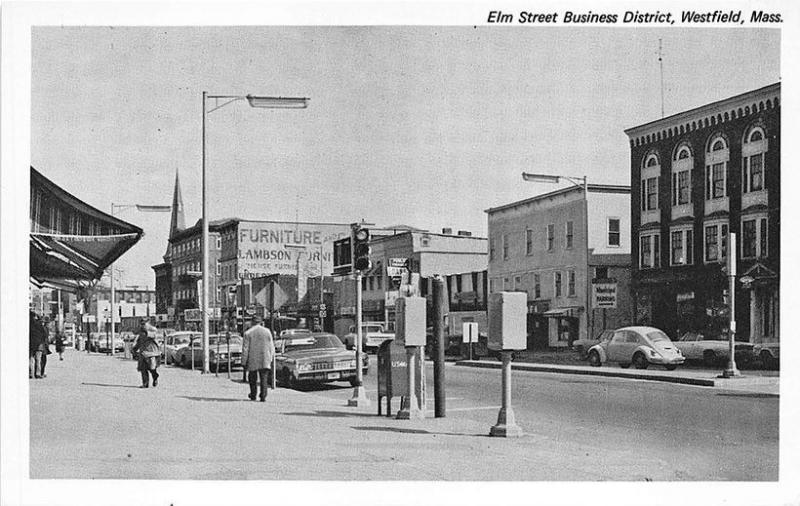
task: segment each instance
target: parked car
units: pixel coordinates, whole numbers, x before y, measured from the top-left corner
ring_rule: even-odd
[[[589,350],[589,363],[594,366],[599,366],[607,362],[617,362],[623,367],[627,367],[632,364],[639,369],[646,369],[649,364],[663,365],[668,370],[673,370],[679,365],[684,363],[685,359],[666,334],[660,330],[652,327],[635,326],[616,329],[611,339],[593,346]]]
[[[242,337],[237,334],[230,334],[230,342],[225,334],[216,334],[209,336],[209,362],[211,370],[227,370],[229,362],[231,368],[242,366]]]
[[[608,329],[602,331],[593,339],[580,339],[573,341],[572,347],[579,355],[582,360],[586,360],[588,357],[588,350],[593,346],[609,339],[613,336],[614,330]]]
[[[110,334],[99,334],[95,343],[95,351],[102,353],[108,353],[111,351],[112,341]],[[124,352],[124,341],[120,335],[115,335],[113,341],[113,350],[120,353]]]
[[[709,366],[715,366],[728,361],[729,357],[729,342],[725,335],[718,335],[714,336],[695,332],[687,332],[675,341],[674,344],[681,352],[686,360],[694,360],[701,361]],[[736,342],[734,349],[734,356],[737,362],[741,363],[749,361],[752,356],[753,344],[745,342]]]
[[[310,329],[304,329],[296,328],[294,329],[290,329],[282,330],[279,335],[279,338],[287,338],[299,336],[304,336],[312,334]]]
[[[756,344],[753,349],[753,355],[759,358],[764,369],[779,369],[780,346],[780,342],[771,342],[769,343],[764,343]]]
[[[202,339],[202,335],[198,334],[190,341],[191,342],[178,348],[177,349],[174,354],[174,361],[181,367],[191,367],[193,361],[195,366],[202,365],[203,360]]]
[[[377,350],[383,342],[394,339],[395,334],[386,331],[383,323],[375,322],[363,322],[361,327],[362,337],[362,350]],[[357,327],[354,325],[350,326],[349,331],[341,340],[347,348],[351,350],[356,347],[357,332]]]
[[[278,340],[276,344],[276,375],[279,382],[285,386],[295,387],[302,383],[323,383],[337,381],[348,381],[355,386],[356,376],[356,355],[354,351],[348,350],[336,335],[328,333],[312,333],[304,336],[295,336]],[[367,375],[369,363],[368,355],[362,354],[362,373]]]
[[[201,339],[202,335],[196,332],[180,331],[167,335],[165,339],[164,354],[164,360],[169,363],[178,362],[177,355],[178,350],[189,345],[190,341],[193,339]]]

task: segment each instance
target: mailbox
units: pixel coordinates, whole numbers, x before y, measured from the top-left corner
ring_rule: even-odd
[[[411,296],[398,298],[396,302],[396,313],[395,340],[399,343],[405,346],[424,346],[426,343],[426,299],[422,297]]]
[[[408,396],[407,352],[405,347],[394,340],[388,340],[380,345],[377,356],[378,408],[378,415],[382,415],[382,400],[386,397],[386,416],[392,416],[392,398]],[[415,352],[415,393],[420,409],[425,409],[425,374],[424,363],[418,348]]]
[[[497,351],[504,350],[524,350],[527,346],[526,320],[527,306],[527,294],[520,292],[501,292],[492,294],[489,299],[488,315],[489,323],[489,336],[488,345],[489,349]]]

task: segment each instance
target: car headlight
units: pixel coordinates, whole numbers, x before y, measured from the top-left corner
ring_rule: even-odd
[[[309,363],[302,363],[298,364],[297,368],[299,372],[306,372],[312,370],[312,365],[309,361]]]

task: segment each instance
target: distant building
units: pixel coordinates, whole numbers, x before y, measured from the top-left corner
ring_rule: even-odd
[[[569,347],[575,339],[598,335],[605,328],[614,328],[630,322],[631,310],[629,291],[630,265],[630,186],[589,184],[587,197],[582,187],[574,186],[516,202],[488,209],[489,253],[488,272],[490,293],[505,291],[524,291],[528,297],[528,348]]]
[[[472,274],[465,281],[463,287],[481,293],[484,282],[482,273],[487,263],[487,238],[474,237],[468,232],[453,233],[447,228],[440,234],[414,229],[390,227],[371,229],[371,253],[372,269],[362,275],[363,304],[362,309],[364,321],[383,321],[388,323],[388,327],[393,327],[395,315],[395,306],[403,271],[411,271],[411,277],[418,281],[421,296],[430,296],[431,278],[435,275],[447,276],[474,271],[477,275],[474,289]],[[355,319],[355,290],[353,280],[348,277],[337,277],[335,281],[335,328],[337,334],[344,334]],[[456,277],[452,277],[452,282],[456,283]],[[409,267],[397,267],[405,264]]]
[[[731,233],[737,233],[735,302],[736,338],[753,342],[774,342],[779,340],[780,222],[780,200],[781,84],[777,83],[628,129],[631,152],[631,182],[640,189],[632,197],[631,219],[633,278],[637,322],[655,325],[674,337],[688,329],[717,335],[728,327],[726,262],[729,254],[728,240]]]
[[[113,318],[116,332],[138,330],[142,317],[156,319],[156,291],[148,288],[137,288],[115,288],[115,309],[117,313]],[[99,285],[88,291],[89,297],[84,301],[82,319],[82,328],[84,332],[109,332],[112,319],[111,306],[110,287]]]

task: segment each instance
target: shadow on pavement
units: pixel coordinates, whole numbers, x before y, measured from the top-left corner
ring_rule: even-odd
[[[114,384],[92,383],[88,383],[84,382],[80,385],[93,386],[107,387],[128,388],[140,388],[136,385],[132,385]]]
[[[249,399],[227,398],[200,397],[195,396],[178,396],[178,398],[182,398],[194,401],[222,402],[253,402]]]
[[[776,396],[775,394],[752,392],[722,392],[715,395],[719,396],[732,397],[757,398],[775,398]]]
[[[474,437],[489,437],[489,435],[481,433],[479,434],[444,432],[434,432],[421,429],[413,429],[377,426],[375,427],[350,427],[355,430],[369,431],[384,432],[390,432],[410,434],[431,435],[463,436]]]
[[[311,416],[322,417],[335,418],[356,417],[360,418],[377,416],[378,415],[359,413],[351,413],[335,411],[317,411],[315,412],[295,412],[283,413],[284,415],[293,416]]]

